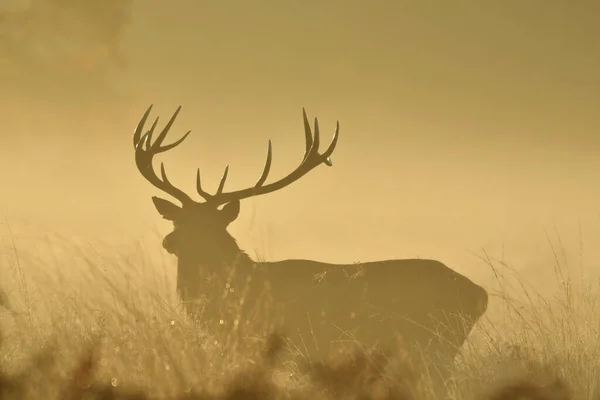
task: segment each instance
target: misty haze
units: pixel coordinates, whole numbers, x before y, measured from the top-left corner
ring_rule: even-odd
[[[555,390],[586,398],[599,389],[592,371],[600,367],[597,289],[600,254],[600,55],[600,6],[510,3],[484,5],[467,2],[304,1],[214,2],[183,0],[103,0],[102,5],[80,0],[11,0],[0,3],[0,62],[2,121],[0,156],[0,399],[7,380],[14,398],[40,398],[21,391],[20,373],[47,342],[58,354],[52,368],[68,373],[91,345],[99,361],[92,380],[114,387],[139,387],[161,396],[177,396],[203,387],[214,392],[248,367],[276,369],[275,390],[302,390],[305,397],[357,395],[363,388],[375,399],[379,392],[360,380],[343,390],[300,366],[315,355],[329,366],[317,328],[302,326],[300,315],[312,313],[326,326],[336,312],[355,318],[355,308],[364,303],[393,310],[421,317],[442,303],[445,311],[460,311],[467,328],[448,323],[445,333],[430,334],[445,341],[431,352],[445,354],[443,369],[423,359],[407,368],[415,373],[404,383],[415,398],[483,396],[493,379],[513,379],[543,395]],[[262,354],[259,339],[246,346],[241,321],[252,320],[264,336],[277,330],[263,316],[289,300],[283,327],[303,333],[284,341],[285,355],[276,362]],[[247,257],[248,266],[265,266],[272,306],[262,306],[262,288],[242,294],[232,289],[247,276],[235,278],[213,265],[227,256]],[[346,265],[344,274],[365,271],[364,286],[324,286],[307,293],[312,276],[333,264]],[[214,272],[241,306],[222,311],[223,301],[205,286]],[[364,339],[394,343],[396,327],[407,342],[413,330],[383,323]],[[155,155],[150,148],[180,106],[162,146],[191,134],[177,146]],[[186,305],[203,296],[212,298],[203,311],[217,322],[204,324],[197,308]],[[301,166],[315,135],[318,120],[319,150]],[[43,382],[60,399],[65,379]],[[201,170],[202,188],[212,195],[202,196],[197,187],[196,169]],[[162,162],[171,187],[159,183]],[[254,190],[268,160],[269,174]],[[145,135],[159,117],[151,142]],[[269,184],[280,180],[286,184],[271,191]],[[136,129],[151,105],[145,124]],[[434,272],[407,273],[408,268]],[[342,278],[332,274],[327,285]]]

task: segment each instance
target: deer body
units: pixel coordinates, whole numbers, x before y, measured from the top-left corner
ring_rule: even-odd
[[[152,197],[154,205],[163,218],[174,222],[174,230],[163,239],[164,249],[178,258],[177,291],[189,310],[196,312],[200,309],[206,317],[223,323],[228,321],[242,327],[257,318],[274,317],[267,329],[277,329],[293,339],[302,339],[311,357],[328,351],[330,342],[340,340],[357,340],[368,345],[377,343],[384,348],[395,347],[399,340],[414,354],[430,350],[449,360],[455,356],[475,324],[486,311],[488,296],[485,290],[439,261],[424,259],[387,260],[348,265],[329,264],[310,260],[288,260],[273,262],[255,262],[239,247],[226,228],[238,217],[241,199],[275,191],[287,186],[321,164],[331,165],[330,157],[337,143],[339,124],[330,147],[321,155],[318,151],[320,138],[317,119],[314,124],[314,137],[305,112],[304,119],[306,150],[302,163],[290,174],[276,182],[265,184],[270,168],[272,155],[270,141],[265,167],[259,181],[252,188],[223,193],[228,171],[227,167],[216,194],[212,195],[202,189],[199,169],[197,175],[197,190],[206,202],[197,202],[170,183],[161,164],[161,179],[156,175],[152,166],[153,156],[179,145],[187,135],[170,145],[161,146],[180,109],[178,109],[154,142],[150,142],[158,121],[142,136],[142,129],[152,107],[144,115],[134,133],[136,163],[141,174],[154,185],[181,202],[180,206],[162,198]],[[222,310],[221,304],[231,300],[241,306],[231,317]],[[261,304],[270,304],[270,310],[261,309]]]

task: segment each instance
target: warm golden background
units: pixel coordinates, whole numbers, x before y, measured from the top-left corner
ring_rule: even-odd
[[[2,120],[0,156],[0,201],[9,224],[37,231],[113,240],[144,235],[157,226],[162,232],[169,228],[154,210],[149,197],[157,193],[135,170],[131,134],[136,123],[150,102],[164,123],[179,104],[184,105],[171,137],[193,130],[185,144],[164,157],[171,180],[192,192],[196,166],[202,167],[206,186],[215,188],[225,165],[230,164],[229,188],[252,184],[261,172],[269,137],[274,145],[274,179],[293,168],[304,152],[301,107],[318,119],[327,142],[338,119],[342,128],[333,168],[321,167],[285,191],[244,202],[240,219],[230,228],[247,250],[259,249],[271,259],[304,258],[343,262],[419,256],[440,259],[481,283],[491,285],[491,272],[471,252],[506,260],[531,281],[552,281],[552,253],[546,233],[556,246],[560,238],[567,260],[579,276],[581,264],[589,273],[599,259],[600,218],[600,2],[446,1],[267,0],[255,1],[141,0],[122,8],[131,17],[107,48],[92,46],[95,19],[67,18],[68,30],[45,1],[2,1],[6,14],[1,26]],[[43,57],[51,42],[81,50],[81,57],[59,59],[57,67]],[[38,6],[26,24],[14,16]]]

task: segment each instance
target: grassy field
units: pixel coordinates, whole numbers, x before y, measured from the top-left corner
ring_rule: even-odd
[[[418,373],[401,354],[381,354],[362,350],[309,364],[300,351],[293,352],[293,357],[278,357],[303,347],[272,335],[266,342],[258,340],[250,346],[242,346],[239,332],[226,321],[217,329],[203,329],[200,321],[191,321],[183,314],[174,294],[174,264],[160,249],[153,248],[142,238],[128,245],[116,246],[51,235],[28,236],[8,229],[2,236],[0,256],[0,284],[1,290],[0,399],[255,399],[278,398],[309,399],[428,399],[433,398],[476,399],[597,399],[600,395],[600,306],[596,298],[596,284],[572,285],[567,266],[558,261],[543,274],[554,274],[560,288],[556,297],[544,298],[522,283],[509,265],[484,259],[497,278],[491,288],[491,307],[485,319],[478,324],[453,367],[452,376],[442,387],[433,383],[435,371],[426,368]]]

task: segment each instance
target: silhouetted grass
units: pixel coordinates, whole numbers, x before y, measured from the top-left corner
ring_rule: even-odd
[[[182,311],[172,291],[172,268],[159,249],[146,250],[141,244],[115,252],[114,248],[56,239],[29,240],[25,246],[14,236],[0,254],[0,329],[0,399],[336,399],[426,399],[439,398],[462,399],[561,399],[597,398],[600,391],[600,349],[598,308],[593,291],[564,286],[560,297],[549,299],[538,297],[523,285],[519,297],[513,295],[501,273],[511,268],[486,258],[490,267],[496,270],[501,290],[495,293],[496,305],[489,318],[481,322],[458,358],[448,381],[436,382],[434,369],[417,369],[401,354],[362,350],[341,354],[337,358],[310,362],[296,352],[301,347],[276,335],[250,338],[226,323],[211,326],[189,319]],[[256,317],[253,322],[267,333],[269,326]]]

